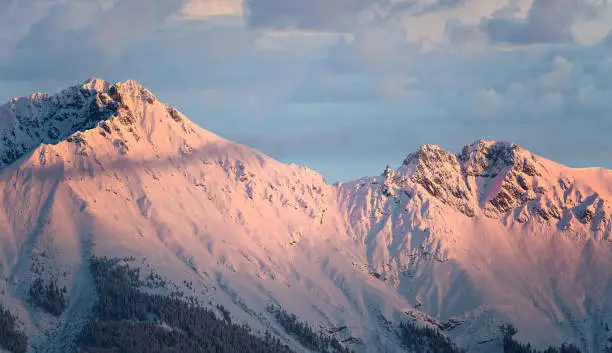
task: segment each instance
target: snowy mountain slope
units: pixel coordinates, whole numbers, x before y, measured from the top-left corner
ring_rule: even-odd
[[[520,339],[541,346],[566,340],[579,343],[586,352],[600,352],[611,335],[606,329],[612,318],[611,282],[612,274],[611,234],[612,172],[604,169],[571,169],[534,155],[513,144],[491,141],[478,141],[464,147],[458,156],[428,144],[408,157],[397,170],[386,169],[381,176],[340,184],[339,201],[341,208],[347,209],[353,236],[364,245],[369,265],[414,305],[440,319],[463,317],[473,324],[471,334],[466,334],[461,328],[456,331],[457,339],[472,349],[479,349],[480,343],[493,339],[498,325],[507,320],[517,324]]]
[[[0,177],[0,272],[2,277],[0,301],[20,317],[30,337],[31,349],[45,351],[66,351],[84,323],[95,299],[92,279],[87,267],[90,256],[118,258],[132,257],[176,285],[174,289],[203,303],[222,304],[238,319],[259,330],[272,330],[294,346],[299,347],[275,322],[266,309],[270,305],[278,305],[306,320],[327,329],[348,326],[336,334],[342,340],[357,338],[363,342],[353,348],[359,351],[398,351],[397,339],[387,326],[387,322],[408,318],[407,313],[423,318],[427,316],[415,311],[394,290],[365,271],[354,271],[355,264],[363,264],[366,260],[345,230],[346,226],[337,207],[335,190],[318,174],[303,167],[282,164],[250,148],[227,141],[198,127],[173,108],[161,102],[134,80],[112,86],[98,80],[91,80],[82,87],[71,88],[49,98],[34,96],[24,100],[41,112],[55,112],[35,115],[36,129],[13,129],[32,139],[18,145],[9,139],[1,151],[17,160],[3,168]],[[28,289],[40,278],[67,288],[68,306],[58,319],[43,312],[28,300]],[[48,123],[56,126],[56,112],[67,106],[72,111],[86,112],[87,129],[75,124],[62,125],[57,140],[50,140],[41,133]],[[12,113],[24,110],[12,102],[2,108],[4,119],[23,124],[25,115]],[[99,108],[88,110],[79,105],[100,107],[101,100],[104,107],[112,107],[113,114],[99,114]],[[84,95],[90,99],[74,99],[74,95]]]
[[[234,319],[247,324],[260,333],[268,329],[299,351],[306,351],[278,325],[267,307],[277,305],[344,341],[358,352],[401,352],[395,328],[400,321],[412,319],[439,327],[474,352],[500,352],[499,324],[511,320],[519,329],[518,338],[541,345],[575,341],[587,352],[599,352],[610,335],[605,324],[612,324],[610,235],[611,231],[612,174],[605,169],[573,169],[561,166],[508,143],[478,140],[456,155],[429,144],[409,156],[396,171],[388,167],[381,176],[328,186],[322,176],[304,167],[280,163],[259,152],[221,138],[202,129],[133,80],[112,85],[96,78],[52,96],[38,94],[14,100],[0,108],[0,279],[0,303],[19,316],[30,339],[30,350],[48,352],[66,351],[87,320],[97,294],[88,265],[91,257],[130,258],[147,273],[159,275],[172,285],[146,289],[168,295],[183,292],[184,298],[215,307],[218,303],[229,309]],[[57,318],[33,304],[28,291],[40,280],[66,287],[67,306]]]
[[[0,110],[0,167],[5,166],[13,162],[42,143],[54,144],[68,137],[71,133],[92,128],[100,121],[108,119],[112,115],[116,113],[118,106],[117,102],[113,101],[108,94],[97,94],[98,90],[102,91],[110,89],[110,84],[98,79],[92,79],[83,85],[71,87],[56,95],[50,96],[40,93],[35,93],[28,97],[15,98],[5,105]]]

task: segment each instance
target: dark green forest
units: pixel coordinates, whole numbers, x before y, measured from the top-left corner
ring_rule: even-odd
[[[17,318],[0,304],[0,347],[14,353],[25,353],[27,349],[28,340],[26,335],[18,330],[17,323]]]
[[[272,313],[278,322],[285,330],[288,333],[295,338],[306,348],[315,352],[324,353],[354,353],[353,351],[343,346],[337,339],[324,334],[315,332],[309,324],[300,321],[295,314],[291,314],[279,307],[271,306],[267,310]]]
[[[48,313],[55,316],[60,316],[67,306],[67,301],[65,297],[66,289],[65,287],[61,289],[57,286],[56,281],[52,280],[45,282],[41,278],[37,278],[30,286],[29,295],[30,301],[35,305],[41,308]]]
[[[147,293],[141,290],[156,276],[152,274],[141,279],[140,268],[132,268],[125,262],[118,259],[92,258],[89,266],[96,286],[97,299],[87,323],[74,343],[74,353],[236,353],[295,353],[292,349],[268,332],[261,337],[255,334],[246,326],[234,323],[228,310],[218,304],[217,309],[219,313],[201,306],[195,301],[188,301],[178,296]],[[347,328],[337,328],[332,332],[316,331],[307,323],[300,321],[297,316],[277,306],[269,306],[268,310],[284,330],[310,351],[320,353],[354,353],[351,349],[345,346],[346,342],[359,342],[356,337],[340,341],[332,335]],[[406,352],[433,353],[466,353],[436,328],[420,326],[413,322],[407,321],[395,326],[395,331]],[[53,281],[47,283],[41,280],[35,280],[29,290],[30,301],[52,315],[58,316],[66,309],[65,289],[59,289]],[[26,353],[28,345],[27,336],[19,330],[17,318],[0,304],[0,348],[15,353]],[[521,343],[515,340],[517,329],[511,324],[500,325],[500,335],[504,353],[581,353],[575,345],[569,344],[537,350],[528,343]],[[603,353],[612,353],[612,347],[608,347]],[[164,285],[163,281],[155,281]]]
[[[429,327],[418,326],[416,323],[410,322],[403,322],[400,324],[398,334],[403,345],[407,350],[422,353],[466,353],[463,349],[458,348],[448,337],[444,335],[437,329]]]
[[[94,307],[91,320],[84,328],[76,343],[76,352],[101,353],[105,352],[122,353],[240,353],[248,352],[257,353],[292,353],[292,350],[268,333],[263,338],[255,335],[248,328],[217,317],[215,312],[187,302],[179,298],[145,293],[137,288],[142,284],[139,278],[139,270],[131,268],[125,264],[121,265],[117,259],[93,258],[90,266],[95,282],[98,295],[98,300]]]

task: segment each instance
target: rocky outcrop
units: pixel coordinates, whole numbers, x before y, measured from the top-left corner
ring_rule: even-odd
[[[96,79],[91,79],[82,85],[68,88],[55,95],[49,96],[45,94],[34,94],[28,97],[14,99],[0,108],[0,121],[3,128],[0,132],[0,168],[12,163],[41,144],[55,144],[67,138],[76,132],[83,131],[93,128],[100,122],[106,120],[115,115],[120,107],[120,103],[113,99],[108,93],[109,85]]]
[[[116,114],[119,104],[110,98],[107,93],[94,90],[90,80],[86,84],[69,88],[53,96],[37,94],[22,98],[14,99],[0,109],[0,119],[4,128],[0,133],[0,167],[6,166],[41,144],[54,144],[65,139],[73,133],[93,128],[101,121],[105,120]]]
[[[602,199],[593,194],[584,194],[575,190],[574,181],[563,175],[558,175],[558,171],[549,171],[540,158],[516,145],[508,142],[478,140],[464,146],[460,154],[453,154],[435,145],[424,145],[416,152],[409,155],[397,170],[393,170],[388,166],[381,175],[382,183],[375,178],[371,184],[380,183],[380,195],[397,198],[402,193],[411,198],[420,193],[426,197],[431,197],[469,217],[476,217],[479,213],[487,217],[524,223],[534,220],[555,224],[561,229],[572,229],[571,222],[589,225],[594,230],[605,230],[610,227],[609,205]],[[572,193],[576,193],[575,197],[568,197]]]
[[[408,156],[403,163],[402,169],[409,171],[411,180],[425,189],[429,194],[438,199],[445,204],[453,206],[466,215],[472,217],[476,215],[476,200],[473,193],[469,188],[461,172],[461,167],[456,155],[444,151],[441,147],[433,145],[424,145],[415,153]]]
[[[461,162],[462,173],[467,176],[474,176],[494,178],[510,169],[529,176],[535,176],[539,175],[536,157],[527,151],[514,144],[500,141],[494,141],[478,140],[478,141],[465,145],[458,157]]]

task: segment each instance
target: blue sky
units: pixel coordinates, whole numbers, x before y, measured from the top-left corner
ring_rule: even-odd
[[[612,4],[605,0],[4,0],[0,2],[0,101],[38,91],[53,92],[96,75],[110,81],[139,80],[163,100],[174,105],[201,126],[226,138],[253,146],[282,161],[304,164],[324,174],[330,182],[381,173],[386,163],[397,166],[405,156],[427,142],[458,152],[463,144],[481,138],[509,140],[546,157],[574,166],[612,166]]]

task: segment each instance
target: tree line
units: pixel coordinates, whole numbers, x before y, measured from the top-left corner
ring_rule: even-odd
[[[499,327],[502,337],[502,342],[504,353],[581,353],[578,347],[573,344],[568,344],[564,343],[558,347],[549,347],[542,351],[533,348],[530,343],[521,343],[515,340],[514,337],[519,331],[511,324],[504,324]],[[608,353],[612,353],[612,350],[605,352]]]
[[[27,336],[22,332],[18,330],[17,323],[17,318],[0,303],[0,348],[15,353],[24,353],[27,351],[28,341]]]
[[[66,286],[60,289],[57,285],[55,280],[50,280],[47,282],[40,278],[36,278],[31,285],[29,291],[29,297],[31,302],[35,305],[41,308],[48,313],[55,316],[60,316],[67,306],[67,300],[65,296],[67,291]]]
[[[296,315],[289,313],[281,307],[273,306],[269,306],[268,311],[273,314],[279,324],[284,328],[286,332],[292,336],[306,348],[319,353],[355,353],[351,350],[343,346],[335,337],[331,337],[320,332],[315,332],[308,323],[300,321]]]
[[[446,336],[437,329],[432,327],[420,326],[413,322],[406,321],[399,324],[398,335],[403,346],[409,351],[423,353],[465,353],[465,350],[459,348]]]
[[[139,277],[139,270],[131,268],[126,264],[120,264],[118,259],[92,258],[90,268],[95,282],[98,299],[94,306],[91,319],[86,325],[77,339],[75,351],[81,353],[101,353],[105,352],[122,353],[239,353],[249,352],[256,353],[294,353],[290,348],[267,332],[262,338],[257,336],[246,326],[233,323],[229,320],[220,318],[211,310],[187,302],[178,298],[161,295],[144,293],[138,288],[142,283]],[[224,308],[220,312],[228,312]]]

